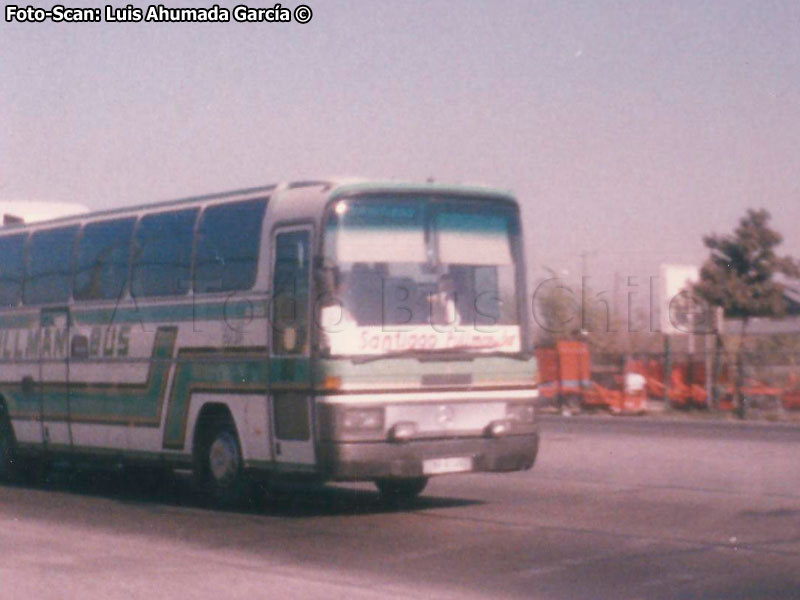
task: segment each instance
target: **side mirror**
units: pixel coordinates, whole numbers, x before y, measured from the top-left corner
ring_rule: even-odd
[[[77,334],[72,337],[70,351],[71,359],[82,360],[88,359],[89,351],[88,336]]]
[[[320,259],[319,261],[315,260],[315,273],[319,287],[324,291],[329,293],[336,289],[337,284],[341,277],[338,267],[326,263],[326,261]]]

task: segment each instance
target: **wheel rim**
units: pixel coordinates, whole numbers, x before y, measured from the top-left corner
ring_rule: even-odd
[[[219,436],[214,440],[209,449],[209,467],[211,474],[216,481],[222,483],[232,480],[236,477],[239,465],[239,456],[236,441],[228,434],[226,433]]]

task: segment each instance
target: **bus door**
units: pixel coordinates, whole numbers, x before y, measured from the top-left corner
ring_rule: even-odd
[[[292,469],[314,470],[315,461],[313,415],[314,411],[311,394],[310,353],[310,319],[311,227],[286,227],[273,231],[272,246],[273,261],[270,360],[270,398],[273,447],[272,452],[276,462]]]
[[[72,447],[72,437],[70,417],[69,365],[71,324],[69,308],[42,308],[40,315],[39,362],[39,393],[43,442],[44,446]]]

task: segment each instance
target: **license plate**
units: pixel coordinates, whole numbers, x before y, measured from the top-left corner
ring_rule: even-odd
[[[447,458],[440,458],[423,460],[423,473],[427,475],[471,471],[472,469],[472,457],[451,457]]]

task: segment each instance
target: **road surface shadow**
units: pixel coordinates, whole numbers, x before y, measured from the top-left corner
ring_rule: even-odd
[[[759,511],[753,510],[740,511],[739,516],[743,518],[756,519],[792,518],[800,518],[800,509],[792,508],[781,508],[777,509]]]
[[[292,518],[304,518],[322,516],[346,516],[378,514],[458,507],[483,504],[476,500],[426,495],[404,500],[387,500],[371,489],[358,487],[307,483],[282,483],[269,486],[254,486],[253,492],[243,504],[233,507],[214,506],[209,500],[192,482],[190,477],[177,473],[167,473],[155,471],[137,471],[132,473],[123,469],[116,470],[54,466],[13,486],[19,487],[106,498],[125,504],[158,505],[209,509],[239,513]]]

